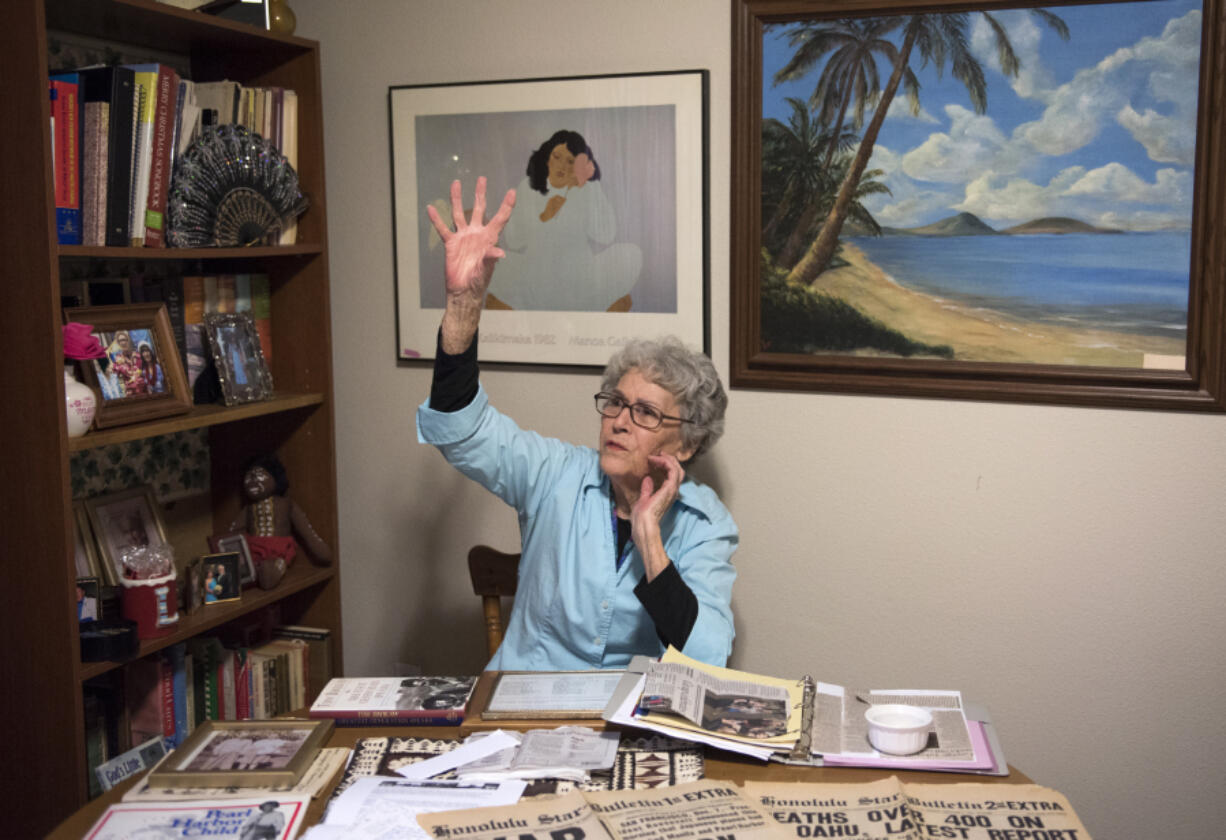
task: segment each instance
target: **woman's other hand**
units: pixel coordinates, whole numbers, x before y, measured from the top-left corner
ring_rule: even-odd
[[[639,496],[632,507],[630,515],[632,539],[643,557],[647,581],[653,580],[670,562],[665,552],[660,534],[659,523],[679,495],[679,489],[685,473],[677,456],[669,454],[649,455],[648,460],[653,469],[652,473],[642,479]],[[656,476],[660,478],[657,486]]]

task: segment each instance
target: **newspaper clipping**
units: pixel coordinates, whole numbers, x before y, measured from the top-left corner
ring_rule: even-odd
[[[747,781],[743,789],[745,796],[760,804],[778,824],[786,828],[789,838],[856,838],[860,840],[920,840],[924,838],[958,838],[962,840],[1091,840],[1067,799],[1055,790],[1036,785],[964,784],[905,784],[894,778],[859,784],[767,783]]]
[[[792,835],[773,821],[767,812],[741,793],[735,784],[707,780],[650,791],[575,792],[545,801],[526,800],[511,808],[487,808],[419,815],[419,824],[430,835],[441,840],[493,840],[510,837],[526,840],[689,840],[719,837],[735,840],[785,840]]]
[[[670,661],[671,648],[660,663],[653,664],[646,674],[640,705],[652,717],[658,713],[667,713],[684,718],[703,730],[733,738],[781,744],[794,743],[800,728],[800,711],[803,698],[799,685],[795,682],[748,674],[685,661]]]

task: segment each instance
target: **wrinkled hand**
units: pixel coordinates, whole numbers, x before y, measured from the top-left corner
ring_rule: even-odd
[[[631,509],[630,519],[636,544],[641,542],[640,535],[645,538],[654,532],[658,534],[658,527],[661,520],[678,496],[680,485],[686,473],[675,455],[649,455],[648,460],[655,473],[663,475],[663,479],[657,488],[655,478],[650,474],[642,479],[639,497]]]
[[[482,176],[477,179],[471,220],[464,219],[461,185],[459,179],[452,182],[450,192],[454,232],[443,222],[434,206],[427,206],[427,214],[445,245],[445,262],[446,292],[449,298],[481,301],[490,282],[496,261],[506,253],[497,246],[497,241],[510,216],[516,200],[515,189],[508,190],[496,214],[487,224],[484,220],[486,205],[486,178]]]

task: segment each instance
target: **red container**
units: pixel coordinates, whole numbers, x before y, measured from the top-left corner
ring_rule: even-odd
[[[123,617],[137,623],[137,634],[140,639],[156,638],[171,633],[179,619],[177,604],[177,590],[175,574],[143,580],[122,579],[121,610]]]

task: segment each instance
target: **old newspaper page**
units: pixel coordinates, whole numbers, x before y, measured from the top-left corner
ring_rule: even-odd
[[[970,762],[975,758],[960,692],[956,691],[923,691],[858,689],[823,683],[818,683],[810,744],[812,752],[827,755],[879,755],[868,742],[868,726],[863,713],[872,705],[897,703],[920,707],[929,711],[933,717],[933,730],[929,736],[929,742],[921,752],[907,757],[911,761],[921,760]]]
[[[418,822],[428,834],[440,840],[493,840],[510,837],[525,840],[698,840],[720,836],[734,840],[785,840],[792,835],[773,821],[767,812],[743,794],[735,784],[706,780],[650,791],[575,792],[550,800],[526,800],[513,807],[486,808],[419,815]]]
[[[687,730],[699,729],[733,740],[740,740],[784,750],[794,745],[800,732],[803,697],[801,684],[796,681],[762,676],[709,665],[690,658],[670,647],[658,663],[653,663],[647,672],[640,705],[646,711],[645,720],[677,729],[681,738]]]
[[[1039,785],[967,784],[903,784],[895,777],[861,784],[826,784],[745,782],[743,794],[761,805],[792,838],[856,838],[860,840],[920,840],[924,838],[957,838],[961,840],[1091,840],[1088,833],[1065,797],[1056,791]]]

